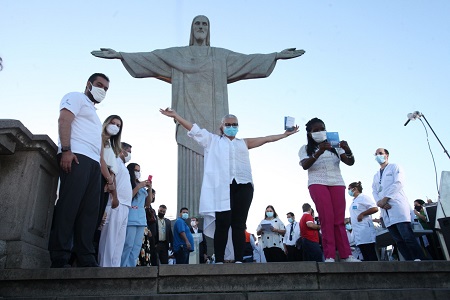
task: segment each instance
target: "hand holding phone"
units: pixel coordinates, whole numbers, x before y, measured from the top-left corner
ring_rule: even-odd
[[[148,181],[151,182],[152,182],[152,175],[149,175],[148,177]]]

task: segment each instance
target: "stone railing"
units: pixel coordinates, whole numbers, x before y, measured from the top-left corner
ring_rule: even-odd
[[[47,250],[49,233],[52,219],[58,181],[58,170],[56,158],[57,146],[47,135],[33,135],[19,120],[0,119],[0,202],[1,206],[0,213],[0,269],[23,268],[38,268],[49,267],[50,263],[49,255]]]

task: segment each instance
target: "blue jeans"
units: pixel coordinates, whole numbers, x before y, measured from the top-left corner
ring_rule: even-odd
[[[177,250],[174,254],[176,260],[176,264],[189,264],[189,256],[190,252],[187,248],[186,246],[181,246],[178,251]]]
[[[421,260],[425,259],[424,253],[421,248],[414,235],[410,222],[403,222],[395,224],[388,227],[389,231],[397,245],[399,251],[405,260],[409,261],[417,259],[421,259]]]

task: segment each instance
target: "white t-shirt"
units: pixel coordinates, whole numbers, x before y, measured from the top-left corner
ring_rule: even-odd
[[[411,218],[410,214],[411,208],[406,195],[403,190],[404,181],[404,174],[402,169],[397,164],[387,164],[381,176],[380,169],[374,176],[372,187],[373,191],[372,193],[375,201],[377,202],[385,197],[389,197],[391,199],[387,203],[392,207],[387,210],[381,208],[381,216],[387,228],[392,225],[403,222],[411,222]]]
[[[283,236],[280,234],[276,232],[268,231],[270,232],[264,231],[262,235],[261,234],[262,248],[280,247],[283,251],[284,250],[283,243]],[[272,225],[275,229],[282,230],[286,230],[286,229],[284,225],[278,217],[276,218],[271,219],[273,220],[262,220],[266,222],[270,221]],[[261,223],[257,226],[257,230],[258,232],[261,228]]]
[[[117,158],[118,172],[116,175],[116,185],[117,195],[119,203],[127,206],[131,206],[133,194],[129,172],[125,165],[120,157]],[[110,195],[110,203],[112,199]]]
[[[117,157],[114,152],[110,145],[108,145],[104,147],[103,159],[104,158],[106,164],[111,171],[115,174],[117,174],[118,170],[117,159]]]
[[[296,245],[296,241],[300,238],[300,227],[298,222],[294,221],[293,223],[289,223],[286,227],[285,225],[286,231],[286,232],[284,236],[283,243],[290,246],[294,246]],[[291,228],[292,230],[292,239],[290,239],[291,233]]]
[[[362,221],[358,222],[357,218],[359,214],[369,209],[377,206],[374,200],[369,196],[363,194],[359,194],[353,201],[349,209],[351,220],[352,230],[354,237],[356,245],[374,243],[376,239],[376,231],[372,219],[371,215],[364,216]]]
[[[70,144],[72,152],[84,155],[100,163],[100,155],[102,144],[101,138],[102,124],[97,114],[93,103],[85,94],[78,92],[73,92],[65,95],[62,99],[60,105],[60,110],[66,109],[73,113],[75,117],[71,125],[71,133]],[[61,153],[61,142],[58,136],[58,153]]]
[[[314,184],[318,184],[330,186],[345,186],[345,184],[341,174],[339,165],[340,161],[340,155],[346,152],[340,148],[336,148],[338,156],[330,151],[326,151],[321,155],[317,159],[308,170],[308,186]],[[303,145],[300,149],[298,154],[301,161],[310,157],[307,154],[306,145]]]

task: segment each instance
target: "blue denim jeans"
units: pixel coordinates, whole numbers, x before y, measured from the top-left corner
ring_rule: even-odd
[[[397,245],[399,251],[405,260],[409,261],[417,259],[421,259],[422,261],[425,257],[420,245],[419,244],[416,239],[413,231],[410,222],[402,222],[400,223],[394,224],[388,227],[389,231]]]
[[[185,246],[181,246],[179,250],[174,253],[175,258],[176,260],[176,264],[189,264],[189,256],[190,252]]]

